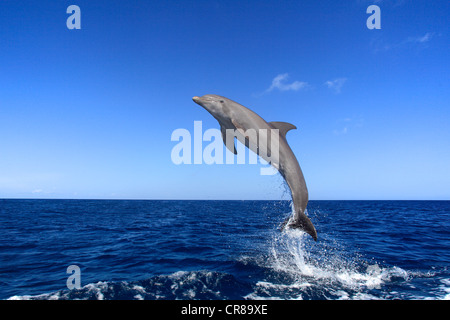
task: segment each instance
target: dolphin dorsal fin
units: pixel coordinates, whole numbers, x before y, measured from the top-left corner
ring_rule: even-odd
[[[279,130],[280,135],[286,137],[286,133],[290,130],[292,129],[296,129],[298,128],[294,125],[286,122],[269,122],[270,125],[274,128]]]
[[[227,136],[225,127],[221,125],[221,132],[223,141],[225,145],[232,153],[237,154],[237,150],[236,149],[234,139],[234,135],[233,137],[233,141],[228,143],[227,142]],[[231,144],[232,142],[232,146],[231,148]]]

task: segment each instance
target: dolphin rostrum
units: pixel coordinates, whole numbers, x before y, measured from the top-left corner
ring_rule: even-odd
[[[237,153],[234,144],[234,137],[268,162],[278,170],[290,188],[295,212],[293,218],[287,220],[284,225],[293,228],[299,228],[307,233],[317,240],[317,233],[310,219],[306,216],[305,211],[308,201],[308,192],[305,180],[303,174],[296,158],[293,152],[286,141],[286,133],[292,129],[297,129],[294,125],[284,122],[267,122],[254,112],[238,103],[227,98],[217,95],[208,94],[201,97],[196,96],[192,98],[194,102],[206,109],[220,124],[221,128],[222,137],[227,148],[236,155]],[[229,132],[234,132],[234,134],[229,134]]]

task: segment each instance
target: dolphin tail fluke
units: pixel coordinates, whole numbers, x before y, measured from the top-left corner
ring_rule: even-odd
[[[300,229],[312,236],[312,237],[316,242],[317,240],[317,233],[314,226],[308,217],[304,214],[301,214],[294,217],[295,218],[289,217],[288,217],[284,223],[283,223],[281,228],[282,230],[286,228],[286,227],[296,229]]]

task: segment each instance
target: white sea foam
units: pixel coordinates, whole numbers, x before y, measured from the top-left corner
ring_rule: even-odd
[[[308,235],[298,230],[287,230],[279,234],[275,234],[269,246],[269,257],[264,261],[264,265],[275,272],[269,281],[259,281],[255,287],[255,291],[245,298],[252,299],[272,296],[278,296],[286,299],[307,299],[314,298],[337,299],[376,299],[381,298],[370,293],[372,289],[379,289],[384,285],[390,282],[393,277],[407,280],[410,276],[408,272],[398,267],[383,267],[376,263],[369,263],[360,259],[357,255],[351,255],[336,244],[314,243],[308,239]]]
[[[450,299],[450,279],[437,278],[433,287],[426,296],[417,296],[417,290],[412,290],[410,295],[400,288],[414,288],[414,278],[435,278],[437,272],[423,273],[400,268],[362,259],[358,254],[350,252],[333,240],[312,241],[308,235],[298,230],[289,230],[281,233],[275,232],[262,253],[256,256],[252,254],[241,258],[241,262],[247,266],[256,263],[258,271],[264,270],[264,277],[253,278],[247,283],[243,283],[230,274],[205,270],[195,271],[180,271],[165,275],[155,276],[148,279],[130,282],[100,282],[88,284],[78,290],[63,291],[37,295],[11,296],[9,300],[23,300],[92,299],[138,299],[232,299],[241,298],[253,300],[262,299],[320,299],[365,300],[401,298],[412,299]]]
[[[138,300],[151,299],[223,299],[228,297],[222,294],[221,289],[229,285],[235,290],[237,282],[230,275],[223,273],[202,270],[200,271],[180,271],[167,275],[156,276],[145,280],[130,282],[100,282],[88,284],[79,289],[73,290],[63,290],[52,293],[34,295],[12,296],[8,300],[45,300],[72,299],[70,300],[85,299],[110,300],[113,299],[134,299]]]
[[[450,279],[441,279],[441,285],[439,286],[439,290],[443,293],[441,299],[442,300],[450,300]]]

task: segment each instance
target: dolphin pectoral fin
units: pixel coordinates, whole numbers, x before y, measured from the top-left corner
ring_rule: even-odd
[[[312,237],[316,242],[317,240],[317,233],[314,226],[308,217],[304,214],[299,214],[301,215],[295,216],[290,222],[291,218],[292,217],[287,218],[282,225],[282,230],[287,227],[295,229],[300,229],[312,236]]]
[[[298,128],[294,125],[286,122],[269,122],[270,125],[274,128],[279,130],[280,135],[283,135],[281,136],[286,137],[286,134],[289,130],[296,129]]]
[[[235,146],[234,137],[235,136],[229,137],[233,140],[228,141],[227,138],[226,130],[223,125],[222,127],[221,125],[221,132],[223,140],[224,143],[227,148],[233,153],[237,155],[237,151]]]

